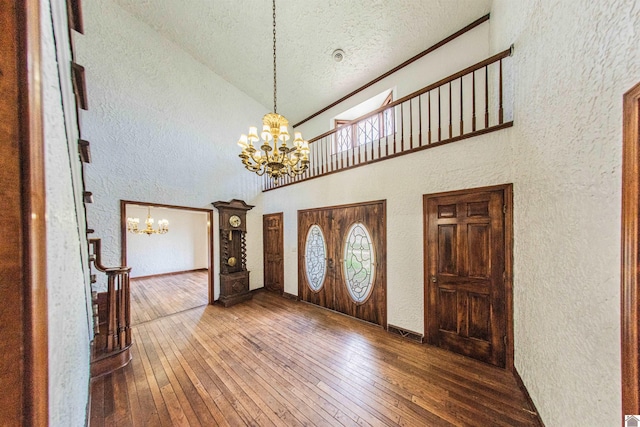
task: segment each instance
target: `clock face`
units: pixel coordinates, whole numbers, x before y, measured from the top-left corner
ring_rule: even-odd
[[[229,224],[233,227],[237,227],[241,225],[241,218],[236,215],[232,215],[229,219]]]

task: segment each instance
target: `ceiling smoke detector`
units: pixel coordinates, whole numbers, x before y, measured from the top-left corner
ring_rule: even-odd
[[[341,49],[337,49],[333,51],[332,56],[335,62],[340,62],[344,59],[345,55],[344,51]]]

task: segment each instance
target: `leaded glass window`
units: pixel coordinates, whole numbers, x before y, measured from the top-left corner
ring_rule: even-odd
[[[327,267],[326,258],[327,250],[324,236],[321,229],[317,224],[313,224],[309,229],[306,239],[305,250],[305,271],[308,285],[312,290],[317,292],[322,288],[326,275]]]
[[[375,259],[375,253],[373,243],[370,235],[366,227],[361,223],[355,223],[350,228],[345,241],[344,252],[344,271],[345,283],[352,299],[357,303],[365,302],[373,290],[373,286]]]

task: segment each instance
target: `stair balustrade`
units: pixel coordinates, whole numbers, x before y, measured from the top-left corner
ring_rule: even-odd
[[[310,166],[302,175],[292,177],[286,176],[277,181],[265,175],[263,179],[263,192],[315,178],[438,146],[513,126],[513,120],[505,121],[504,94],[503,80],[506,74],[503,69],[503,62],[508,61],[512,53],[512,47],[478,63],[416,91],[369,113],[329,131],[310,140]]]
[[[89,239],[90,249],[90,261],[96,270],[106,275],[107,287],[106,293],[92,292],[93,299],[94,329],[94,337],[91,366],[91,376],[95,377],[107,374],[128,364],[131,359],[130,350],[132,342],[130,320],[130,275],[131,267],[106,267],[102,264],[101,247],[101,239]],[[92,274],[92,283],[98,280]]]

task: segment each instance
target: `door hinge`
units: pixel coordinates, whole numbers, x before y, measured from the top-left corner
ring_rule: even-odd
[[[507,278],[506,271],[503,271],[503,281],[505,281],[506,283]]]
[[[503,210],[503,214],[506,214],[507,212],[507,205],[503,205],[503,209],[501,210]]]
[[[505,336],[507,335],[503,336],[503,340],[505,347],[507,344],[507,336]]]

